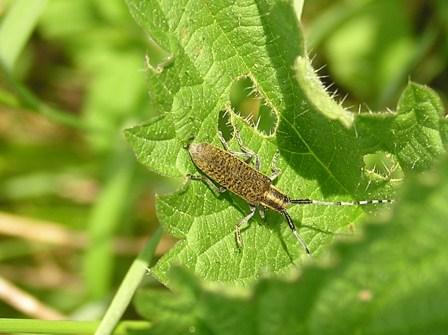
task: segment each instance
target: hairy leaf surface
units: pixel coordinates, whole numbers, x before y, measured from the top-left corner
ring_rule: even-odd
[[[306,73],[300,73],[300,67],[293,67],[299,56],[303,63],[307,57],[304,47],[303,39],[292,4],[284,1],[179,1],[174,4],[170,1],[127,0],[133,15],[151,39],[170,54],[171,63],[162,65],[157,72],[151,66],[147,72],[151,99],[161,113],[161,117],[147,124],[126,130],[126,135],[140,161],[153,171],[166,176],[184,176],[188,173],[198,173],[185,148],[189,141],[219,144],[217,136],[220,112],[228,110],[230,105],[229,93],[233,83],[243,77],[248,77],[253,83],[253,89],[277,116],[278,123],[272,136],[264,135],[232,113],[230,119],[241,132],[244,143],[259,155],[263,164],[262,171],[269,174],[272,159],[277,149],[280,153],[279,166],[283,172],[275,185],[292,197],[337,200],[390,198],[392,194],[388,180],[370,180],[364,170],[364,155],[380,148],[366,145],[375,132],[376,123],[365,123],[361,129],[369,138],[363,140],[346,111],[330,110],[333,105],[315,78],[307,87]],[[159,196],[156,204],[158,217],[164,228],[180,240],[156,265],[152,272],[164,283],[170,285],[167,274],[174,264],[182,264],[202,278],[242,286],[267,273],[284,273],[301,264],[306,257],[280,215],[270,212],[264,221],[257,215],[243,232],[244,248],[238,249],[234,236],[234,225],[249,212],[248,204],[230,193],[217,197],[203,182],[191,181],[175,194]],[[289,210],[313,254],[318,255],[337,235],[344,235],[353,230],[363,217],[366,209],[351,207],[296,207]],[[393,138],[391,145],[405,147],[406,136]],[[419,137],[419,131],[408,133],[412,139]],[[426,151],[418,149],[416,156],[422,155],[426,157]],[[399,119],[397,123],[404,126],[406,120]],[[391,122],[385,118],[380,126]],[[237,149],[233,139],[230,144]],[[304,69],[309,72],[309,63]]]
[[[448,307],[448,292],[446,288],[448,273],[446,262],[448,255],[448,233],[446,200],[448,196],[448,157],[444,156],[443,161],[432,171],[424,173],[406,183],[399,202],[395,205],[391,214],[376,219],[365,226],[362,239],[356,242],[337,244],[327,267],[306,266],[296,278],[288,281],[269,279],[262,280],[253,289],[243,288],[230,290],[222,285],[211,287],[198,281],[189,274],[179,270],[172,272],[175,292],[142,291],[136,301],[140,314],[155,322],[153,330],[156,334],[179,327],[183,332],[195,330],[199,334],[415,334],[419,333],[444,334],[448,326],[448,320],[445,312]]]

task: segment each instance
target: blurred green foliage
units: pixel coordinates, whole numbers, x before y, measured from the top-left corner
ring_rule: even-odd
[[[304,26],[310,48],[316,57],[315,65],[326,64],[328,68],[322,69],[322,75],[330,75],[330,82],[335,81],[342,96],[349,94],[355,105],[361,103],[372,110],[381,110],[387,107],[393,108],[403,87],[409,79],[426,84],[438,90],[446,101],[447,84],[448,32],[448,3],[442,0],[371,0],[337,1],[318,0],[305,2]]]
[[[1,83],[2,96],[15,98],[3,101],[0,111],[0,203],[2,211],[37,220],[46,220],[83,234],[91,242],[80,248],[62,250],[60,246],[47,246],[17,238],[3,238],[0,242],[0,255],[9,254],[9,264],[16,264],[18,274],[22,266],[44,272],[49,263],[54,263],[60,276],[69,276],[71,285],[65,285],[61,278],[52,291],[45,287],[45,277],[33,284],[30,276],[18,280],[17,284],[33,291],[36,296],[67,313],[73,313],[109,295],[129,264],[129,256],[138,252],[138,247],[117,256],[112,242],[115,237],[126,236],[139,245],[139,234],[148,235],[156,226],[152,205],[153,189],[170,187],[167,183],[157,180],[137,166],[123,139],[122,130],[125,126],[154,115],[156,111],[150,109],[144,75],[145,67],[144,58],[149,45],[130,16],[126,5],[122,2],[98,1],[44,1],[42,15],[38,18],[34,31],[12,70],[7,74],[26,86],[38,99],[77,119],[86,130],[69,127],[35,113],[18,92],[17,87],[7,80]],[[18,4],[13,2],[3,9],[4,18]],[[4,304],[0,304],[1,315],[11,315]],[[7,39],[13,43],[21,37],[8,34]],[[11,249],[25,251],[11,257]],[[95,313],[102,313],[102,308],[97,308]]]
[[[124,2],[104,0],[19,0],[0,2],[0,57],[2,64],[0,79],[0,213],[14,214],[15,226],[24,218],[28,219],[26,228],[15,234],[5,229],[0,232],[0,275],[66,315],[95,319],[103,314],[105,299],[113,293],[138,248],[140,237],[150,235],[157,225],[152,194],[156,191],[172,190],[176,181],[155,177],[137,164],[128,146],[123,140],[123,129],[159,115],[161,111],[154,108],[154,101],[149,98],[145,71],[154,71],[158,64],[172,61],[166,51],[162,50],[134,23]],[[340,97],[348,96],[344,105],[379,111],[395,107],[408,79],[431,86],[446,104],[448,88],[448,3],[444,0],[310,0],[305,3],[302,21],[307,43],[314,57],[313,67],[327,66],[318,71],[327,87],[335,82],[329,91],[338,91]],[[73,235],[79,233],[91,242],[79,246],[36,242],[36,238],[26,237],[34,224],[45,240],[57,227]],[[0,301],[0,314],[4,317],[28,317],[5,303]],[[122,237],[129,238],[126,251],[117,252],[114,241]],[[52,226],[40,226],[40,220],[51,222]],[[237,91],[234,105],[241,103]],[[129,317],[135,317],[131,309]]]

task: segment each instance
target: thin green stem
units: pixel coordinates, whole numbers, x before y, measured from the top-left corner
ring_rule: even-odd
[[[103,184],[101,193],[98,195],[97,200],[92,208],[88,223],[88,235],[91,242],[84,258],[84,272],[87,292],[92,299],[100,299],[109,294],[112,288],[112,282],[115,260],[111,255],[113,251],[113,240],[119,226],[123,221],[125,215],[130,209],[132,202],[128,195],[133,193],[133,186],[135,178],[136,164],[128,151],[123,147],[122,143],[118,143],[115,150],[106,162],[106,167],[108,170],[107,178]],[[101,271],[98,271],[98,264],[101,264]]]
[[[45,334],[63,334],[68,335],[72,334],[81,335],[93,334],[99,322],[97,321],[56,321],[44,320],[22,319],[16,319],[0,318],[0,333],[22,333]],[[145,321],[122,321],[116,328],[113,334],[118,335],[124,335],[128,334],[129,329],[143,331],[150,329],[150,324]]]
[[[99,326],[94,335],[107,335],[112,334],[120,319],[125,311],[131,300],[142,279],[147,272],[157,246],[160,240],[162,233],[162,229],[159,227],[148,242],[140,254],[134,261],[119,288]]]

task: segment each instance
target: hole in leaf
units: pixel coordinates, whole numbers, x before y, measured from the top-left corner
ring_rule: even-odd
[[[386,152],[378,151],[377,153],[364,155],[363,160],[364,160],[366,175],[372,180],[401,180],[403,177],[403,173],[399,164],[395,158],[392,154]]]
[[[232,86],[230,92],[230,96],[231,106],[234,112],[249,121],[249,123],[260,131],[267,135],[274,133],[277,122],[277,116],[271,108],[267,105],[265,101],[260,95],[255,85],[251,79],[247,77],[245,77],[236,81]]]

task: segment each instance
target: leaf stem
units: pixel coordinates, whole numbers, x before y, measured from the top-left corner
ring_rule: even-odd
[[[111,334],[118,323],[125,310],[129,304],[137,288],[148,269],[156,248],[161,238],[162,233],[162,229],[159,227],[155,232],[142,251],[132,264],[110,305],[99,325],[94,335],[107,335]]]
[[[65,334],[69,335],[74,334],[93,334],[94,331],[98,324],[98,321],[64,321],[25,319],[20,319],[0,318],[0,333],[22,333],[45,334]],[[151,326],[147,321],[122,321],[116,328],[114,332],[115,335],[127,335],[130,328],[141,331],[146,330]]]

